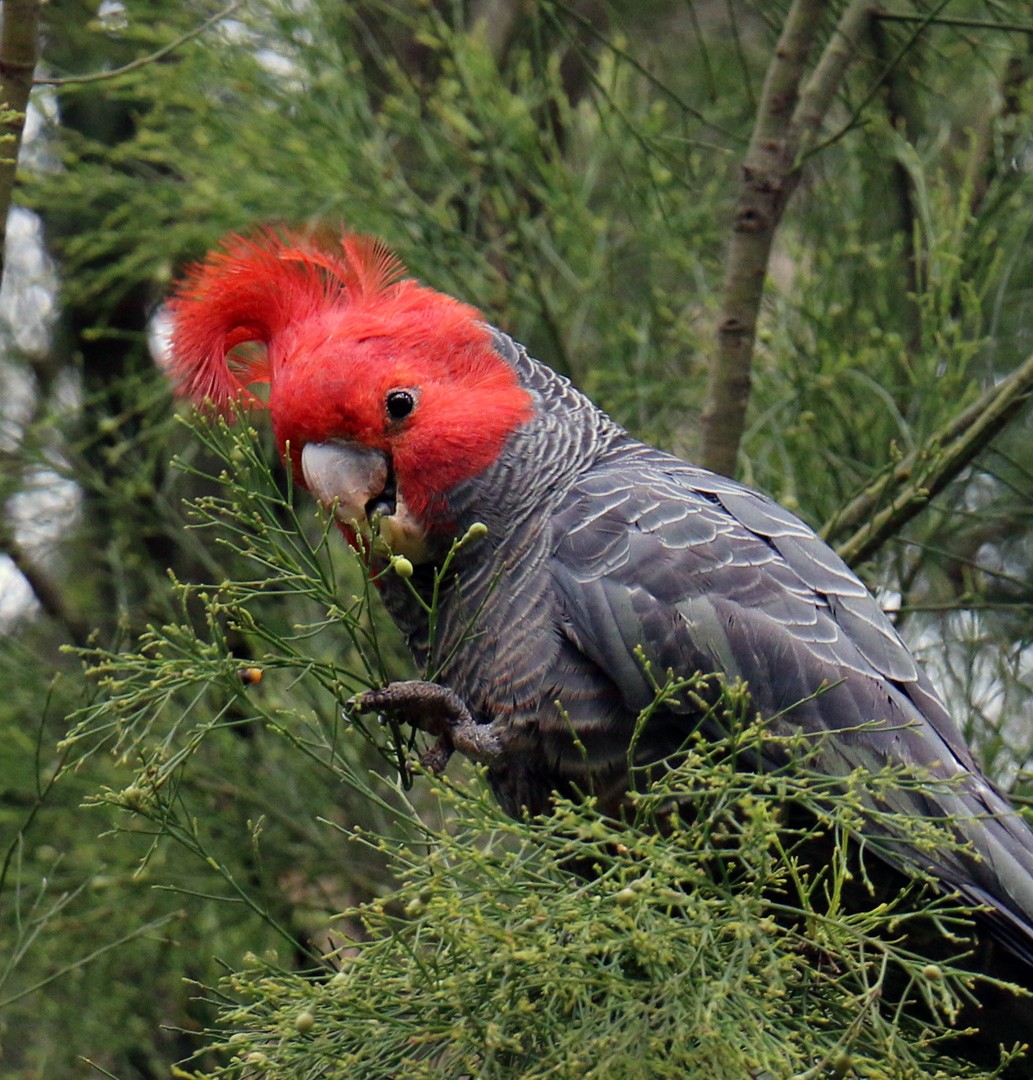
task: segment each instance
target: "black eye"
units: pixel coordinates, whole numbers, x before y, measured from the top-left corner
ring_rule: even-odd
[[[402,420],[410,414],[415,406],[415,397],[409,390],[391,390],[386,397],[386,407],[389,417],[396,421]]]

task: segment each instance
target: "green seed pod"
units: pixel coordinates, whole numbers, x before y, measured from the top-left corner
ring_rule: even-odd
[[[852,1071],[853,1062],[850,1054],[846,1052],[839,1052],[830,1063],[832,1068],[834,1077],[838,1078],[845,1077]]]
[[[315,1017],[310,1011],[304,1010],[297,1015],[294,1022],[295,1027],[298,1032],[302,1033],[310,1031],[315,1026]]]
[[[470,543],[478,542],[483,539],[488,535],[488,527],[482,522],[477,521],[471,524],[459,542],[460,546]]]

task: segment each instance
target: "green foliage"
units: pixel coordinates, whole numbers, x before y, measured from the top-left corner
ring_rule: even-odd
[[[844,852],[817,873],[800,865],[811,830],[786,830],[786,807],[806,807],[833,830],[850,825],[849,810],[828,811],[828,781],[802,775],[773,779],[736,768],[735,757],[755,747],[763,734],[758,725],[724,742],[699,747],[639,799],[639,812],[625,824],[602,821],[589,803],[561,803],[546,821],[510,821],[484,796],[438,781],[433,791],[448,812],[449,828],[423,829],[415,845],[357,830],[348,839],[387,852],[402,886],[388,897],[341,914],[346,932],[335,936],[329,969],[298,974],[257,958],[225,979],[214,998],[221,1010],[217,1044],[231,1060],[203,1077],[234,1077],[249,1069],[274,1076],[705,1076],[709,1077],[857,1075],[900,1078],[934,1075],[944,1022],[955,1017],[965,991],[953,966],[932,964],[903,944],[909,924],[928,921],[948,941],[962,914],[944,899],[919,901],[916,889],[858,911],[843,903],[852,878]],[[986,1075],[942,1059],[938,1076]],[[675,800],[692,810],[692,825],[663,810]],[[898,997],[910,1002],[910,1014],[882,1008]]]
[[[671,355],[671,371],[686,371],[700,347],[691,327],[701,319],[695,300],[702,268],[715,269],[722,229],[712,210],[723,185],[711,166],[712,153],[688,127],[693,112],[675,95],[658,94],[619,47],[583,57],[585,84],[575,101],[564,87],[561,59],[585,47],[561,11],[546,5],[533,34],[517,42],[503,67],[485,40],[428,6],[386,8],[376,29],[372,11],[326,3],[297,12],[275,3],[243,14],[238,33],[251,48],[184,49],[174,64],[153,66],[140,82],[115,84],[146,118],[134,135],[111,148],[86,131],[62,134],[63,170],[36,178],[28,197],[57,220],[91,218],[91,229],[75,228],[59,239],[69,287],[91,304],[142,278],[167,278],[171,268],[209,248],[227,229],[248,228],[257,221],[328,222],[379,234],[395,247],[415,274],[482,307],[499,324],[512,328],[613,406],[649,419],[660,408],[669,427],[692,403],[691,393],[671,402],[670,390],[649,394],[642,366],[651,355]],[[621,318],[606,317],[615,298],[622,302]],[[138,34],[143,23],[132,20],[126,34]],[[427,61],[413,65],[410,47]],[[613,358],[599,370],[598,356]]]
[[[123,1047],[160,1037],[160,1002],[174,1000],[188,1029],[202,1024],[211,1011],[190,1002],[187,979],[216,978],[220,961],[208,945],[185,949],[179,943],[186,925],[191,943],[215,936],[230,956],[279,944],[312,959],[311,943],[338,906],[381,889],[382,866],[376,857],[352,860],[344,877],[322,870],[338,863],[338,845],[317,822],[313,808],[334,821],[362,820],[388,829],[404,797],[372,796],[365,777],[374,755],[352,725],[345,731],[340,706],[355,690],[384,680],[387,662],[404,672],[397,635],[384,641],[366,617],[370,585],[342,542],[333,561],[325,522],[302,520],[275,486],[270,453],[247,427],[234,432],[221,422],[198,429],[211,449],[223,452],[226,469],[210,479],[225,485],[225,496],[198,495],[190,516],[228,563],[236,558],[237,580],[206,587],[173,583],[179,618],[147,627],[131,649],[88,650],[90,699],[73,712],[66,696],[57,708],[72,712],[72,731],[53,751],[43,744],[45,728],[21,735],[8,749],[22,771],[6,774],[23,805],[6,817],[18,834],[7,853],[5,921],[10,961],[0,973],[0,1007],[13,1031],[31,1015],[39,1025],[60,1022],[61,999],[41,1008],[38,992],[58,978],[72,995],[87,996],[94,981],[124,988],[107,997],[105,1009],[123,1008],[133,1025],[113,1030],[102,1012],[81,1017],[76,1048],[42,1044],[24,1062],[49,1076],[71,1067],[68,1050],[118,1064]],[[195,1043],[184,1032],[160,1039],[147,1058],[182,1058]],[[394,763],[407,748],[411,735],[394,730],[381,751]],[[133,1000],[143,979],[163,989],[141,1007]],[[105,927],[100,943],[68,934],[68,928]],[[351,626],[356,638],[353,654],[343,653],[339,634]],[[261,655],[262,682],[241,678]],[[74,841],[84,829],[83,813],[95,822],[84,846]],[[340,606],[348,578],[361,595]],[[197,459],[178,467],[199,478]],[[304,612],[309,622],[290,622],[291,610]],[[339,784],[350,775],[354,791],[342,794]],[[91,836],[108,822],[110,834],[98,841]]]
[[[741,1077],[748,1067],[786,1072],[879,1075],[935,1075],[919,1019],[874,1006],[872,990],[893,971],[901,996],[954,994],[950,977],[931,982],[892,934],[903,909],[818,916],[843,869],[834,863],[807,895],[772,852],[776,797],[813,801],[812,779],[791,790],[722,769],[721,753],[668,781],[695,787],[706,776],[749,813],[726,835],[653,835],[642,820],[595,834],[591,808],[564,807],[553,823],[504,821],[469,771],[449,783],[410,778],[411,733],[366,726],[342,712],[354,691],[408,671],[399,640],[370,598],[369,578],[324,521],[295,506],[271,446],[244,432],[183,429],[145,343],[148,318],[173,276],[226,232],[269,220],[379,232],[426,282],[464,298],[591,394],[634,433],[692,457],[738,167],[784,4],[534,4],[477,25],[481,4],[255,0],[161,59],[113,79],[40,91],[45,120],[17,196],[41,215],[60,290],[58,327],[28,355],[5,355],[0,437],[3,550],[10,532],[60,602],[4,625],[0,642],[0,1072],[36,1078],[78,1074],[83,1055],[118,1077],[163,1075],[195,1051],[198,1074],[349,1075],[349,1054],[450,1073],[531,1069],[634,1071],[634,1041],[652,1047],[654,1070]],[[812,154],[785,218],[770,272],[743,473],[818,525],[900,454],[925,444],[962,406],[1026,355],[1031,302],[1030,93],[1026,38],[999,30],[939,25],[888,23],[863,44],[829,128],[838,136]],[[869,567],[996,775],[1026,788],[1033,610],[1027,417]],[[55,75],[111,69],[160,49],[214,13],[208,4],[50,0],[43,59]],[[952,17],[1019,18],[1007,5],[953,0]],[[600,863],[597,878],[580,881],[556,867],[562,854]],[[74,491],[44,523],[39,496],[59,479]],[[87,641],[93,676],[61,644]],[[664,1040],[675,1019],[698,1037]],[[861,941],[880,930],[889,937],[873,954]],[[238,672],[261,668],[262,682],[244,685]],[[339,913],[349,944],[329,939]]]

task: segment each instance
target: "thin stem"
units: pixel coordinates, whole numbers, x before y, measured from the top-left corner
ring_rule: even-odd
[[[41,85],[61,87],[72,85],[90,84],[111,80],[138,70],[163,58],[190,41],[199,36],[216,24],[229,16],[241,5],[242,0],[233,0],[230,4],[209,18],[155,51],[112,70],[65,77],[38,78],[33,81],[34,85]]]
[[[937,16],[930,18],[924,14],[880,11],[876,10],[872,12],[872,17],[881,21],[891,21],[953,27],[958,28],[987,30],[999,32],[1011,32],[1024,33],[1033,35],[1033,23],[1016,23],[958,17]]]

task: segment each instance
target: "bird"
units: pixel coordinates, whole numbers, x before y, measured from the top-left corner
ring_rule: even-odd
[[[928,781],[879,791],[889,818],[865,804],[867,839],[900,878],[927,877],[974,909],[987,966],[1033,989],[1033,831],[979,766],[936,689],[873,596],[841,559],[802,520],[759,492],[637,440],[572,385],[470,306],[415,280],[381,240],[343,230],[333,237],[269,228],[229,236],[202,261],[187,268],[168,303],[171,375],[181,396],[225,412],[240,406],[268,411],[277,445],[298,483],[334,513],[346,537],[369,559],[385,605],[430,680],[399,681],[361,694],[363,706],[396,712],[438,738],[426,760],[439,769],[455,749],[482,763],[501,806],[511,815],[547,813],[555,798],[592,792],[605,814],[619,815],[640,767],[668,761],[695,734],[721,736],[698,694],[675,695],[638,723],[656,697],[656,671],[703,677],[705,685],[743,684],[767,734],[758,763],[768,769],[790,768],[794,736],[813,739],[808,767],[835,779],[896,768]],[[930,848],[898,824],[910,818],[948,821],[957,841]],[[1016,1034],[1033,1030],[1029,999],[1008,997],[1006,1008]]]

